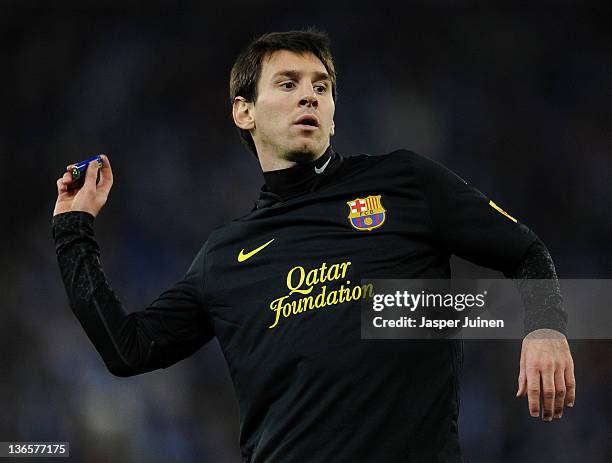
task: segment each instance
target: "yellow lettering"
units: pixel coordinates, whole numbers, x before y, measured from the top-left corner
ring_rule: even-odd
[[[325,262],[323,262],[320,268],[320,282],[322,283],[326,281],[325,278],[325,271],[327,267],[327,266]]]
[[[287,318],[317,308],[321,308],[355,300],[364,297],[373,297],[373,287],[371,283],[351,288],[350,281],[346,280],[346,287],[343,283],[339,289],[328,291],[326,286],[320,283],[335,281],[346,277],[351,261],[333,264],[329,266],[323,261],[320,267],[308,270],[301,266],[296,266],[290,269],[286,278],[286,285],[289,290],[288,294],[275,300],[270,303],[270,308],[275,314],[275,321],[268,327],[271,329],[277,326],[281,318]],[[295,292],[304,295],[312,294],[313,289],[320,284],[320,291],[316,296],[298,297],[293,300],[288,300]]]
[[[365,298],[368,297],[372,298],[374,293],[373,292],[373,285],[372,283],[368,283],[363,285],[362,286],[363,297]]]
[[[301,309],[300,300],[296,301],[293,301],[291,302],[292,314],[295,315],[301,312],[302,311]]]
[[[270,329],[275,327],[278,323],[280,316],[282,308],[282,303],[284,299],[288,298],[288,296],[284,296],[282,297],[277,299],[271,302],[270,307],[271,310],[275,312],[276,316],[275,321],[271,326],[269,326]]]
[[[335,291],[331,291],[328,295],[326,299],[326,304],[329,305],[333,305],[337,304],[337,292]]]
[[[305,274],[304,268],[300,266],[296,266],[289,271],[287,277],[287,286],[290,291],[289,295],[290,295],[296,292],[303,294],[308,294],[312,291],[312,287],[305,289],[300,289],[304,282]],[[294,270],[299,272],[298,277],[298,284],[293,286],[293,274]]]
[[[350,260],[349,262],[344,262],[340,264],[342,271],[340,278],[344,278],[346,277],[346,273],[348,268],[351,264]]]
[[[293,302],[283,304],[282,313],[283,311],[283,316],[286,318],[290,316],[292,311],[292,306],[295,307],[295,301],[291,301]]]
[[[330,282],[339,278],[339,264],[333,264],[329,269],[327,273],[327,278]]]
[[[339,303],[343,303],[347,301],[345,298],[345,290],[347,293],[349,292],[342,284],[341,287],[339,291]]]
[[[304,312],[310,309],[313,309],[313,305],[314,299],[312,296],[308,296],[299,300],[299,312]]]
[[[321,308],[325,306],[326,286],[323,286],[320,294],[316,296],[315,301],[315,307],[317,308]]]
[[[318,282],[317,271],[318,270],[314,269],[308,272],[306,279],[306,284],[311,287],[312,290],[312,286],[316,285]]]

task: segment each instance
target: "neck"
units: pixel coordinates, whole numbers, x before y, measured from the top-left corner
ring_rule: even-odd
[[[315,159],[305,163],[295,163],[290,167],[282,169],[277,169],[263,172],[267,190],[281,197],[283,200],[291,197],[309,192],[324,178],[329,171],[327,168],[331,160],[333,151],[330,145],[327,150]]]

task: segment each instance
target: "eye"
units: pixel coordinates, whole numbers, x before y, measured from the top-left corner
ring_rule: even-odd
[[[282,87],[286,89],[294,88],[295,86],[294,82],[290,81],[289,81],[281,83],[281,87]]]
[[[324,85],[320,84],[316,85],[315,86],[316,91],[320,93],[324,93],[327,89],[328,88]]]

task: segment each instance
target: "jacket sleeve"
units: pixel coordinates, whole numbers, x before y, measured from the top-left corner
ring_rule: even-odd
[[[566,334],[567,314],[563,309],[559,284],[552,259],[545,246],[533,231],[499,207],[482,193],[442,165],[423,156],[415,155],[413,159],[422,182],[429,205],[433,232],[438,244],[449,254],[454,254],[480,265],[501,271],[507,276],[514,279],[523,300],[525,309],[525,333],[542,328],[551,328]]]
[[[53,218],[52,227],[58,261],[70,306],[111,373],[117,376],[130,376],[170,366],[194,353],[215,335],[204,302],[203,293],[204,245],[182,279],[165,291],[144,310],[128,313],[114,293],[105,275],[100,262],[100,250],[95,238],[93,226],[94,218],[91,214],[83,212],[70,212],[57,215]]]
[[[568,314],[563,308],[563,299],[553,260],[543,242],[538,238],[528,249],[515,269],[504,275],[515,280],[525,308],[525,334],[542,328],[553,329],[567,335]]]
[[[504,211],[477,189],[471,186],[450,170],[438,163],[420,155],[415,155],[413,159],[428,202],[434,236],[439,246],[449,254],[453,254],[480,265],[504,272],[513,271],[529,247],[537,238],[535,233]]]

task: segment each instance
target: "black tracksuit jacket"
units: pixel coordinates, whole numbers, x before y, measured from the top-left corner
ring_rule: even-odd
[[[82,212],[63,213],[53,218],[53,232],[62,276],[67,289],[70,305],[111,372],[124,377],[170,366],[187,357],[216,336],[227,361],[240,409],[240,444],[244,462],[463,462],[458,440],[458,377],[462,356],[460,341],[360,340],[360,314],[357,288],[362,278],[450,278],[449,258],[452,253],[481,265],[510,273],[537,237],[529,228],[492,206],[489,199],[440,164],[404,149],[386,155],[346,157],[329,149],[316,163],[270,173],[255,208],[247,215],[212,231],[183,278],[141,311],[129,313],[113,293],[100,264],[100,252],[94,236],[93,215]],[[279,181],[286,186],[283,196],[269,188]],[[561,313],[556,328],[562,330],[565,322]],[[542,328],[534,321],[530,329]]]

